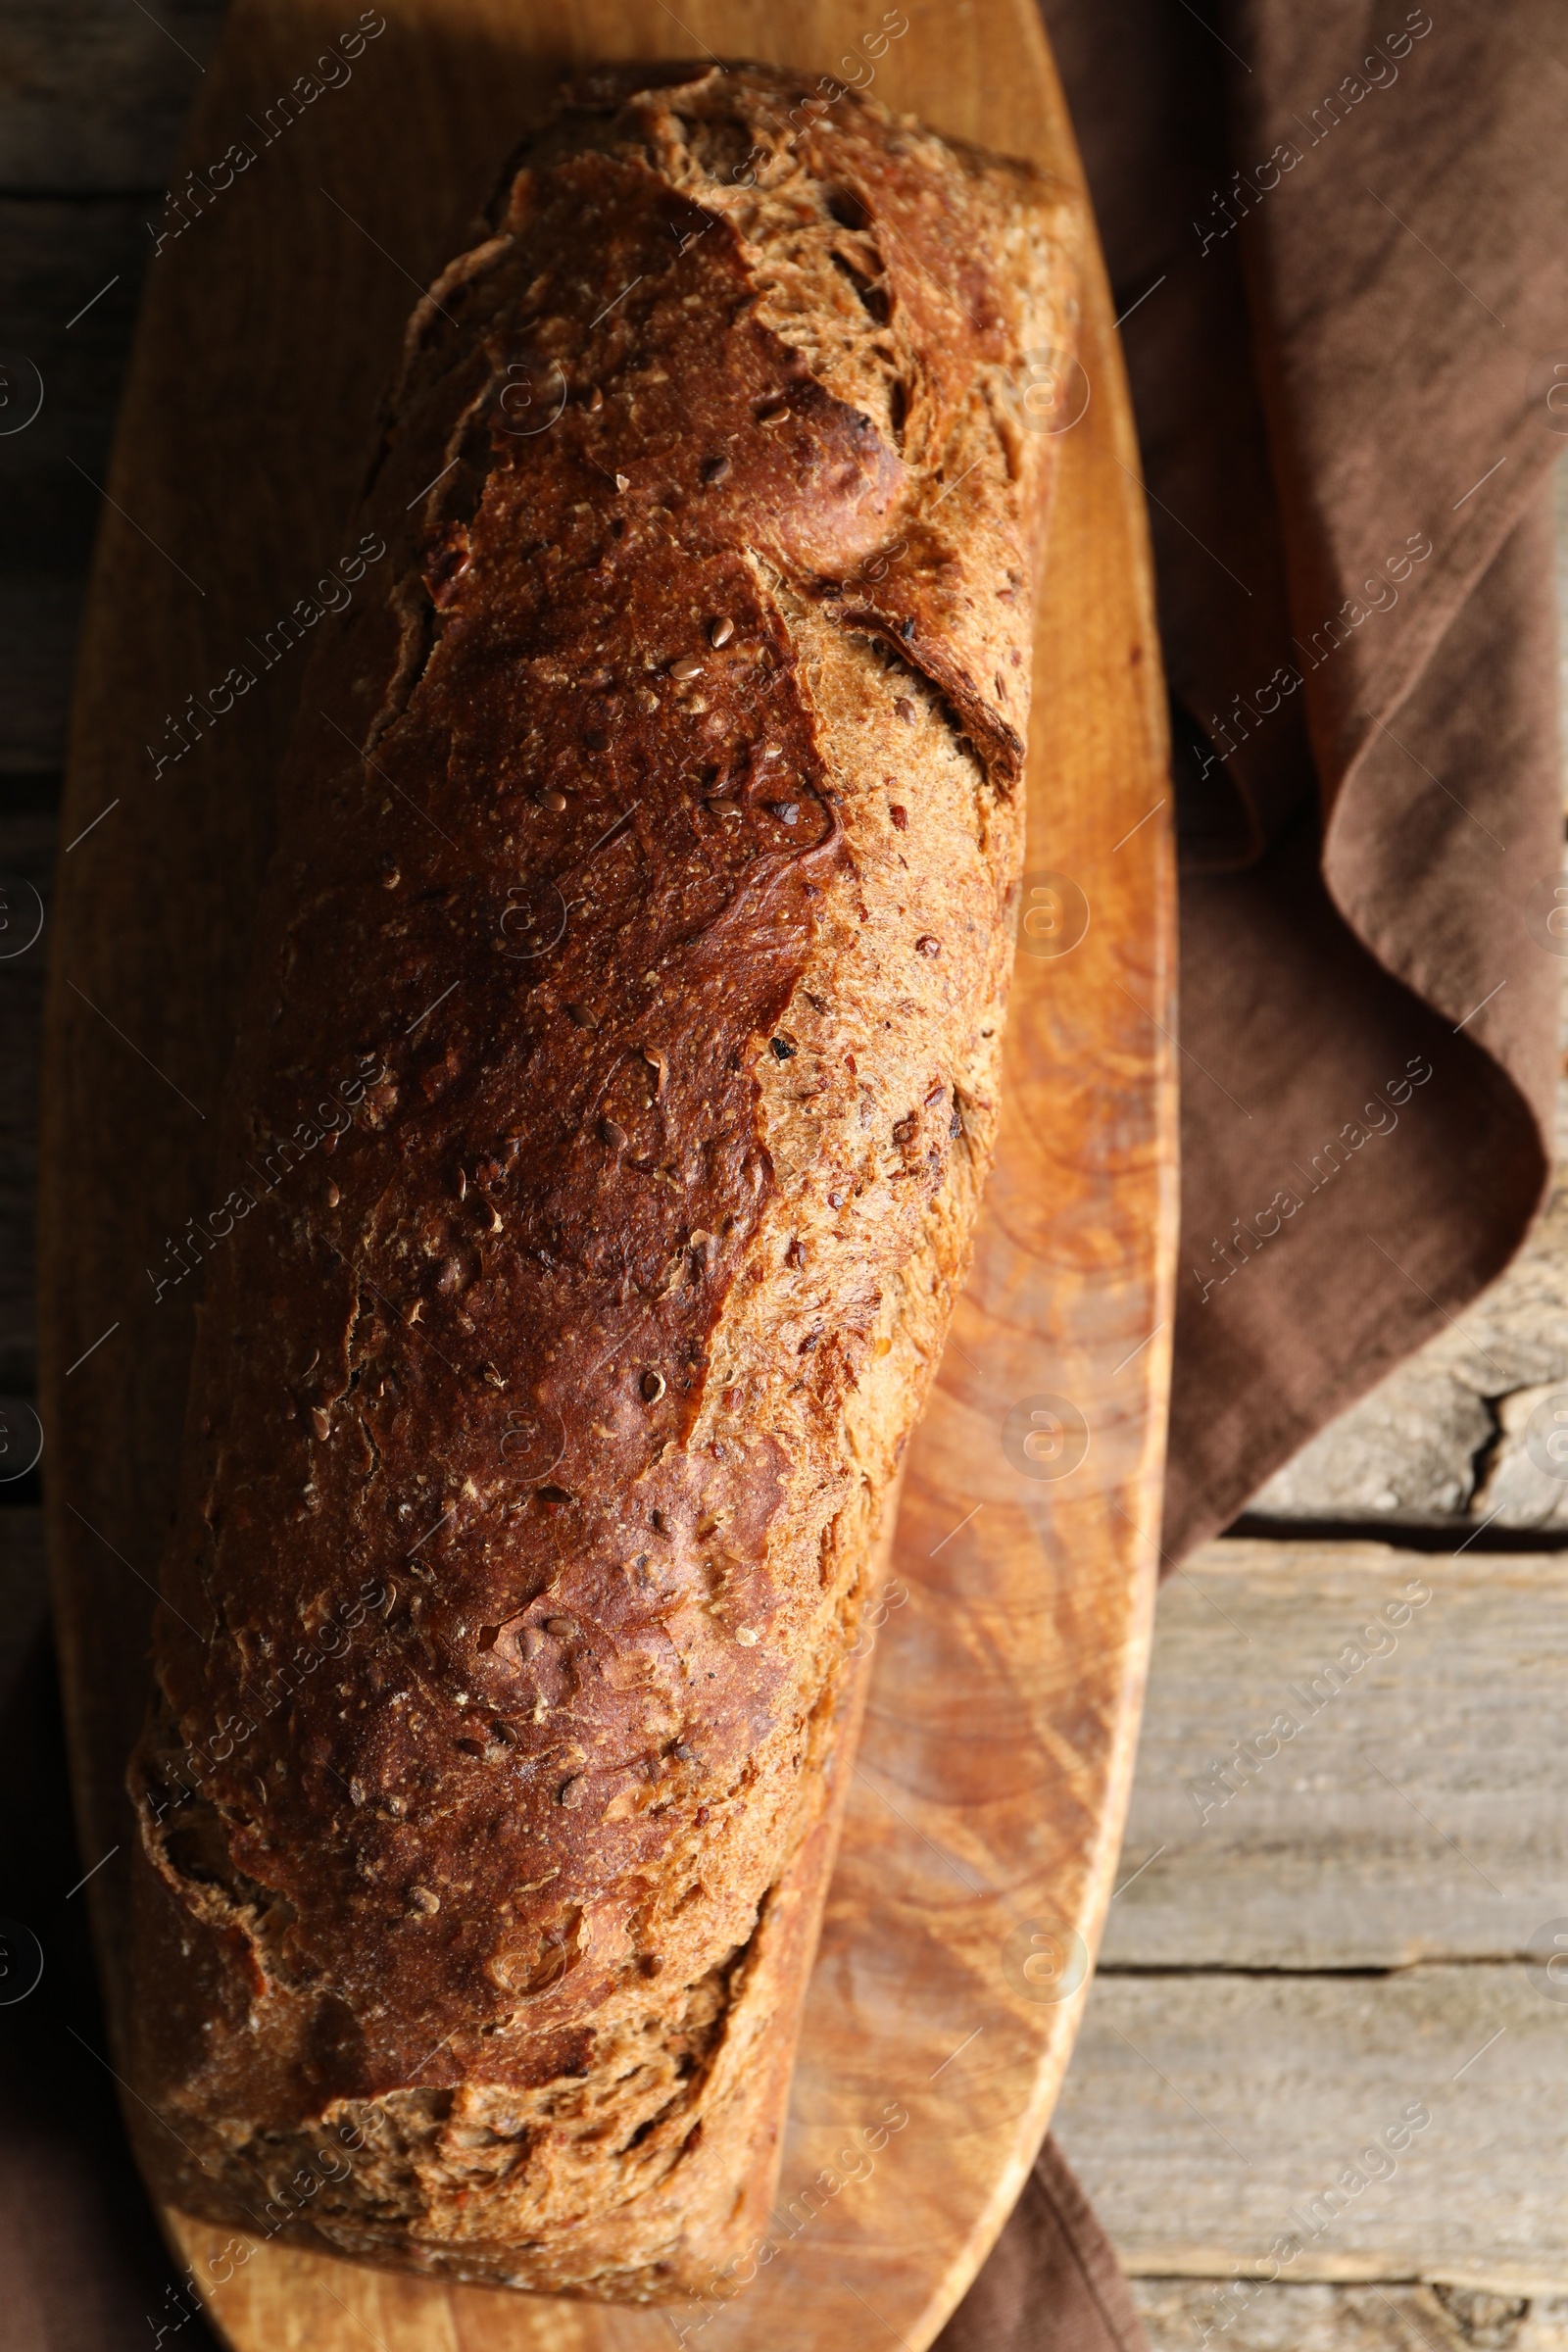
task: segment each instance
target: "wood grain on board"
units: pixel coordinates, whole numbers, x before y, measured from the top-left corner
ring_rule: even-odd
[[[1137,456],[1099,260],[1084,299],[1085,412],[1065,433],[1030,747],[1030,873],[1088,921],[1069,955],[1020,955],[1008,1045],[1008,1107],[976,1261],[931,1410],[910,1452],[890,1613],[878,1636],[866,1729],[808,2006],[770,2263],[692,2316],[710,2347],[858,2343],[868,2328],[928,2344],[991,2245],[1043,2133],[1072,2040],[1120,1837],[1146,1656],[1159,1501],[1174,1210],[1171,906],[1163,718]],[[653,1],[385,0],[385,30],[154,258],[113,464],[76,689],[46,1042],[42,1355],[52,1551],[83,1841],[97,1855],[131,1836],[120,1779],[144,1699],[148,1593],[171,1512],[192,1331],[190,1298],[154,1292],[146,1270],[209,1201],[213,1128],[298,674],[282,662],[178,763],[154,772],[167,715],[202,696],[334,558],[414,291],[458,246],[509,145],[544,105],[561,64],[704,50],[831,70],[872,52],[876,93],[949,130],[1080,173],[1054,78],[1029,0],[890,10]],[[432,2285],[255,2240],[224,2260],[224,2233],[168,2215],[219,2327],[242,2352],[336,2352],[369,2328],[389,2350],[638,2352],[670,2336],[662,2315]],[[201,93],[186,161],[215,162],[353,21],[333,0],[240,0]],[[1021,1475],[1002,1443],[1008,1412],[1051,1396],[1081,1417],[1089,1449],[1070,1477]],[[115,2034],[121,2030],[123,1879],[111,1861],[91,1887]],[[896,2111],[908,2117],[856,2180],[838,2163],[847,2135]]]

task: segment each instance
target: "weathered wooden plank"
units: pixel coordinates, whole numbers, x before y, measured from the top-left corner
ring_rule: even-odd
[[[1163,1591],[1122,1874],[1103,1951],[1107,1966],[1326,1968],[1398,1966],[1421,1958],[1515,1958],[1544,1920],[1568,1913],[1568,1825],[1558,1729],[1568,1683],[1568,1554],[1424,1554],[1364,1543],[1271,1544],[1232,1541],[1205,1546]]]
[[[1568,2293],[1568,2002],[1539,1968],[1516,1964],[1422,1967],[1382,1977],[1217,1974],[1102,1975],[1096,1984],[1054,2130],[1127,2267],[1146,2276],[1280,2276],[1289,2285],[1316,2279],[1378,2280],[1431,2277],[1510,2296]]]
[[[0,1508],[0,1716],[7,1711],[24,1665],[48,1616],[48,1592],[43,1514],[40,1507]]]
[[[0,1393],[31,1396],[35,1386],[35,1259],[33,1234],[36,1186],[40,1052],[47,933],[57,828],[53,815],[39,812],[0,816]]]
[[[148,217],[157,220],[186,114],[221,23],[225,0],[162,0],[156,9],[127,6],[124,0],[13,0],[0,24],[0,316],[5,319],[6,403],[0,421],[0,775],[60,769],[85,574],[97,518],[113,418],[143,275],[154,251]],[[3,429],[36,398],[41,385],[42,407],[23,430]]]
[[[1383,2285],[1269,2285],[1222,2333],[1217,2330],[1207,2341],[1227,2352],[1568,2352],[1568,2298],[1505,2297],[1443,2285],[1391,2282]],[[1142,2278],[1131,2283],[1152,2352],[1198,2352],[1223,2280]]]
[[[1544,1217],[1515,1264],[1474,1307],[1318,1437],[1268,1482],[1249,1508],[1271,1519],[1479,1524],[1488,1519],[1500,1528],[1568,1532],[1568,1480],[1545,1476],[1527,1453],[1526,1424],[1540,1402],[1568,1384],[1568,1190],[1560,1182]]]
[[[0,777],[60,773],[84,585],[79,579],[9,579],[0,573]]]
[[[142,275],[151,248],[141,202],[118,199],[86,202],[0,201],[0,316],[3,319],[6,404],[0,415],[0,773],[58,771],[63,764],[66,720],[84,579],[97,520],[112,424]],[[33,420],[9,431],[5,425],[38,401]]]
[[[220,27],[226,0],[150,0],[146,7],[123,0],[9,0],[0,28],[0,150],[5,191],[41,190],[118,191],[161,188],[184,120]]]

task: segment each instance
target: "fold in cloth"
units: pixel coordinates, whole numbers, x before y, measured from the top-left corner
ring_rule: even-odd
[[[1045,14],[1082,148],[1123,334],[1151,503],[1181,842],[1182,1222],[1164,1546],[1168,1563],[1227,1523],[1272,1471],[1494,1278],[1522,1241],[1547,1179],[1560,968],[1542,908],[1564,859],[1548,476],[1567,423],[1568,282],[1568,146],[1561,134],[1568,25],[1544,0],[1301,10],[1290,1],[1045,0]],[[1050,2141],[995,2254],[940,2339],[940,2352],[1143,2352],[1144,2335],[1102,2230]]]
[[[1560,133],[1568,30],[1546,0],[1479,7],[1299,9],[1279,0],[1208,8],[1164,0],[1047,0],[1046,16],[1083,149],[1123,332],[1151,501],[1182,844],[1182,1224],[1165,1544],[1170,1560],[1225,1524],[1272,1471],[1497,1274],[1522,1239],[1547,1179],[1559,966],[1532,901],[1563,864],[1547,491],[1568,387],[1568,152]]]
[[[1545,0],[1299,10],[1288,1],[1047,0],[1046,13],[1088,168],[1123,328],[1151,499],[1182,838],[1183,1224],[1165,1547],[1171,1558],[1226,1522],[1273,1469],[1495,1275],[1521,1240],[1545,1180],[1559,968],[1540,899],[1563,863],[1545,487],[1568,387],[1568,147],[1559,134],[1568,34]],[[17,1753],[10,1832],[7,1908],[43,1926],[60,1964],[38,1992],[83,2044],[76,2073],[61,2078],[62,2034],[5,2036],[0,2147],[12,2231],[0,2254],[11,2339],[29,2352],[139,2340],[148,2314],[173,2319],[172,2273],[135,2183],[102,2069],[79,1896],[67,1901],[58,1732],[32,1722]],[[1049,2141],[995,2253],[940,2340],[941,2352],[1143,2352],[1132,2300],[1081,2192]],[[180,2343],[211,2342],[193,2317]]]
[[[1148,2352],[1146,2336],[1113,2254],[1078,2182],[1054,2140],[1048,2138],[994,2250],[954,2319],[936,2341],[934,2352]]]

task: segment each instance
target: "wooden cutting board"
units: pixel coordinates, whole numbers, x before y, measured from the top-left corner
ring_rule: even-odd
[[[670,2315],[428,2284],[164,2216],[171,2243],[236,2351],[640,2352],[702,2332],[705,2352],[930,2342],[989,2251],[1039,2146],[1070,2049],[1120,1843],[1146,1659],[1159,1511],[1175,1221],[1173,890],[1163,712],[1138,460],[1103,271],[1091,255],[1079,365],[1043,356],[1020,396],[1062,454],[1030,743],[1030,863],[1007,1054],[1007,1105],[974,1270],[908,1473],[859,1762],[807,2012],[771,2251],[689,2313]],[[567,63],[706,53],[785,61],[852,80],[938,127],[1082,176],[1057,84],[1030,0],[960,0],[883,11],[875,0],[383,0],[355,21],[351,0],[238,0],[195,113],[184,179],[152,220],[156,248],[116,449],[79,668],[53,950],[44,1135],[43,1405],[52,1553],[83,1852],[88,1862],[114,2044],[123,2042],[124,1862],[132,1833],[121,1773],[145,1700],[148,1607],[172,1498],[193,1324],[188,1284],[154,1295],[179,1235],[210,1204],[214,1125],[302,652],[159,768],[189,696],[201,702],[339,552],[383,383],[416,291],[459,244],[502,159]],[[222,161],[237,140],[257,159],[238,175]]]

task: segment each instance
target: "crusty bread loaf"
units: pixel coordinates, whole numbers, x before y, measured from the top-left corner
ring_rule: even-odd
[[[899,1460],[941,1350],[991,1150],[1021,836],[1033,586],[1053,442],[1027,411],[1027,357],[1071,342],[1075,211],[1039,173],[956,148],[867,101],[771,71],[675,68],[598,74],[568,93],[509,172],[487,232],[417,307],[360,519],[389,550],[313,661],[287,769],[228,1107],[185,1446],[155,1643],[159,1698],[130,1770],[139,1815],[134,2068],[144,2155],[171,2200],[234,2225],[448,2277],[634,2300],[701,2287],[765,2226],[793,2047],[855,1727],[857,1635],[891,1520]]]

